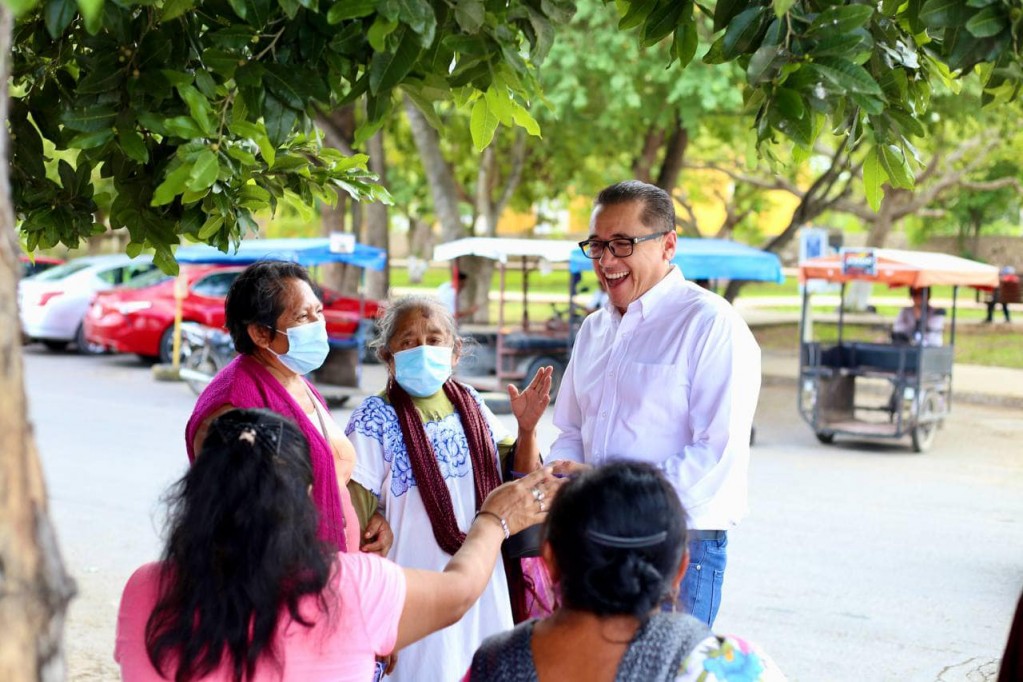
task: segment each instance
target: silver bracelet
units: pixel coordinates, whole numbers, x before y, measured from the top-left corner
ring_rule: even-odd
[[[504,539],[507,540],[510,536],[510,530],[504,518],[493,512],[485,510],[481,510],[477,512],[475,519],[478,518],[482,515],[488,515],[494,517],[499,522],[504,534]]]

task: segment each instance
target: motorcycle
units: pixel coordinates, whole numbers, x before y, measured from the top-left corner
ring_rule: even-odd
[[[185,322],[181,324],[182,344],[188,351],[183,360],[179,374],[196,395],[200,394],[216,374],[222,369],[237,355],[230,335],[223,330],[191,322]]]

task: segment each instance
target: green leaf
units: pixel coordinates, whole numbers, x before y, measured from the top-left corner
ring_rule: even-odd
[[[840,35],[865,26],[870,20],[873,15],[874,10],[871,6],[859,4],[850,4],[830,7],[819,14],[810,27],[811,32],[835,36]]]
[[[65,111],[61,116],[62,123],[69,129],[84,132],[94,132],[99,130],[112,128],[117,117],[117,111],[110,107],[101,106],[75,111]]]
[[[863,164],[863,178],[865,195],[869,205],[874,212],[878,211],[884,194],[883,183],[887,180],[887,176],[879,160],[876,147],[869,150]]]
[[[542,137],[540,126],[528,111],[517,102],[513,100],[509,100],[513,111],[513,118],[514,124],[519,126],[525,129],[529,135],[536,137]]]
[[[187,188],[187,184],[192,167],[188,164],[182,164],[166,175],[164,181],[154,190],[151,202],[151,206],[159,206],[169,204],[179,195],[183,193]]]
[[[419,55],[421,51],[420,46],[413,36],[406,31],[401,37],[397,50],[393,53],[381,52],[374,54],[370,65],[370,92],[374,95],[391,90],[407,76]]]
[[[345,20],[360,18],[372,15],[376,10],[376,0],[336,0],[327,13],[327,21],[331,24],[337,24]]]
[[[656,8],[649,16],[642,29],[641,45],[645,47],[651,46],[659,42],[674,31],[678,25],[681,15],[686,3],[679,0],[660,0]]]
[[[783,52],[782,46],[776,45],[763,45],[751,56],[747,70],[747,79],[750,85],[755,86],[760,85],[763,81],[773,79],[778,70],[775,66],[776,60]]]
[[[950,27],[960,27],[967,19],[968,15],[962,0],[927,0],[921,8],[918,17],[921,22],[929,28],[934,29]]]
[[[135,242],[133,241],[128,243],[125,247],[125,252],[130,258],[134,258],[138,257],[143,252],[144,244],[140,242]]]
[[[113,139],[114,133],[112,129],[108,129],[87,133],[80,133],[67,142],[67,147],[77,149],[93,149],[101,146]]]
[[[751,51],[759,39],[769,16],[764,7],[753,7],[738,14],[729,24],[723,38],[722,48],[724,57],[729,60]]]
[[[475,150],[480,152],[486,148],[492,140],[499,123],[498,117],[490,111],[490,107],[485,97],[479,97],[472,108],[470,120],[470,130]]]
[[[368,32],[366,37],[372,48],[377,52],[385,52],[387,49],[386,37],[399,28],[399,22],[388,20],[381,15],[378,15]]]
[[[699,43],[699,39],[695,21],[690,21],[684,23],[676,29],[674,40],[674,52],[675,56],[679,61],[680,68],[684,68],[690,64],[696,53]]]
[[[209,48],[204,51],[202,55],[203,64],[209,69],[222,76],[226,79],[233,78],[235,72],[239,65],[239,61],[244,62],[238,55],[224,50],[213,48]]]
[[[549,20],[542,14],[528,5],[526,8],[528,12],[530,25],[535,35],[530,56],[535,62],[540,62],[547,56],[554,42],[555,34],[554,28]]]
[[[1006,18],[999,8],[995,7],[986,7],[972,17],[966,24],[966,28],[969,33],[975,37],[980,38],[984,38],[994,36],[1003,31],[1007,25]]]
[[[631,0],[627,11],[618,24],[619,30],[626,31],[641,25],[646,20],[657,4],[657,0]]]
[[[292,132],[298,117],[297,112],[287,106],[271,93],[267,93],[264,102],[263,118],[270,144],[276,148],[280,147]]]
[[[177,88],[178,93],[187,105],[192,118],[198,125],[204,135],[211,135],[213,132],[213,124],[211,119],[212,113],[212,109],[207,98],[203,95],[194,87],[190,85],[178,85]]]
[[[44,14],[44,21],[48,32],[54,40],[58,39],[64,31],[70,24],[77,12],[77,8],[74,0],[46,0]]]
[[[540,8],[553,22],[560,23],[566,23],[570,21],[574,15],[575,11],[575,0],[540,0]]]
[[[740,13],[747,8],[748,3],[744,0],[718,0],[715,6],[713,20],[714,18],[713,31],[716,33],[724,28]]]
[[[146,147],[141,135],[135,130],[118,130],[118,142],[128,158],[141,164],[145,164],[149,162],[149,151]]]
[[[396,0],[398,7],[398,18],[412,29],[420,38],[420,43],[424,48],[432,44],[437,26],[437,20],[433,9],[428,0]]]
[[[506,91],[492,85],[484,94],[490,112],[497,116],[500,123],[508,127],[514,126],[513,113],[513,109],[510,104],[510,99]]]
[[[462,0],[456,4],[455,11],[455,20],[461,30],[466,33],[471,34],[476,34],[482,28],[485,17],[485,9],[483,0]],[[535,10],[530,12],[531,15]]]
[[[911,189],[914,184],[914,179],[906,158],[901,149],[894,145],[884,145],[879,147],[879,156],[881,164],[891,183],[895,188]]]
[[[87,22],[92,23],[101,17],[103,6],[103,0],[78,0],[77,3],[83,18]]]
[[[793,4],[795,0],[773,0],[772,3],[776,17],[780,19],[787,13]]]
[[[264,160],[269,167],[273,167],[276,157],[276,147],[271,143],[267,134],[263,126],[247,121],[242,120],[230,123],[229,130],[235,135],[241,138],[250,140],[256,144],[259,148]]]
[[[195,121],[190,116],[179,116],[167,118],[163,122],[163,127],[167,130],[168,134],[188,140],[203,137],[203,132]],[[140,116],[140,122],[143,117]]]
[[[852,92],[878,96],[883,96],[881,88],[866,69],[849,61],[837,58],[823,58],[806,66],[810,71],[819,74],[834,86],[839,93]]]
[[[200,191],[211,187],[216,181],[219,174],[219,165],[216,153],[210,150],[203,150],[195,161],[192,168],[187,185],[187,189],[194,191]]]
[[[162,11],[161,17],[162,21],[168,21],[179,17],[190,11],[195,6],[195,0],[165,0]]]
[[[224,215],[211,215],[200,229],[197,236],[200,240],[204,241],[208,240],[220,231],[224,223]]]

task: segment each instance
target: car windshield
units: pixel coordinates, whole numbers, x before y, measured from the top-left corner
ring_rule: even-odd
[[[138,289],[154,285],[173,277],[156,268],[148,271],[129,280],[123,287],[133,289]]]
[[[34,281],[58,281],[68,277],[91,266],[90,262],[69,262],[46,270],[34,276]]]

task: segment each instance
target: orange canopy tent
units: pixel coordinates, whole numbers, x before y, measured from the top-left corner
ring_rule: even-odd
[[[872,254],[874,260],[873,267],[866,272],[856,268],[844,272],[843,263],[843,253],[806,260],[799,265],[799,282],[816,279],[842,283],[855,280],[885,283],[892,287],[907,286],[918,288],[939,285],[951,285],[981,287],[998,287],[998,271],[997,267],[942,253],[938,253],[887,249],[862,249],[858,255]]]

